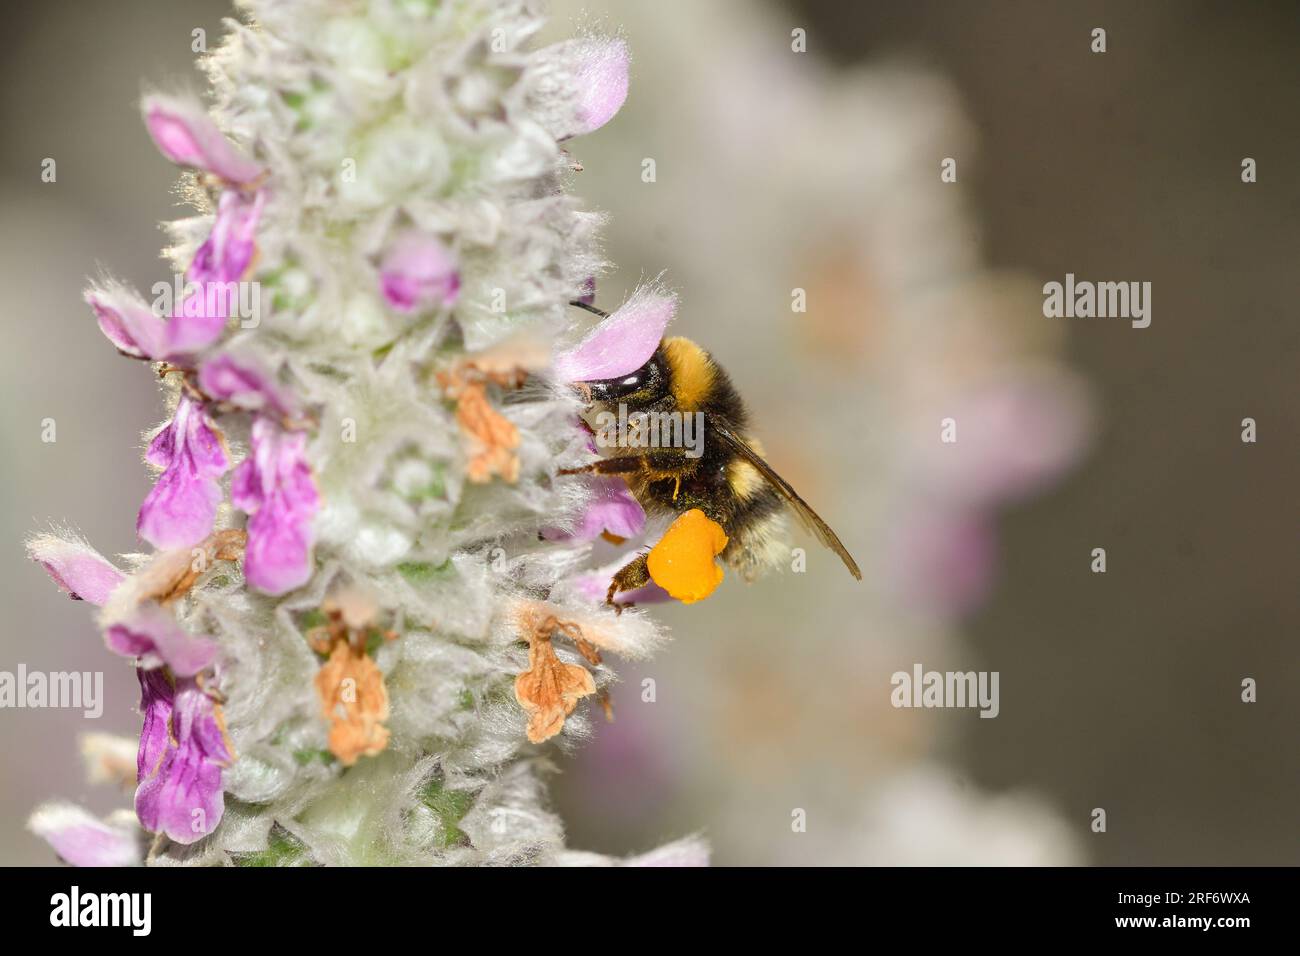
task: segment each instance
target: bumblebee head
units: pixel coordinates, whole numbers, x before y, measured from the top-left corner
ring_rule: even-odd
[[[659,403],[668,395],[670,388],[670,377],[662,343],[645,364],[627,375],[610,379],[582,382],[584,390],[589,392],[592,403],[624,402],[632,406],[642,407]]]

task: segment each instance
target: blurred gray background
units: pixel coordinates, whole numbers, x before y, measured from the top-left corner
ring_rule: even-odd
[[[979,144],[979,160],[961,170],[986,262],[1035,277],[1151,280],[1155,320],[1144,332],[1118,321],[1066,322],[1063,359],[1093,385],[1097,430],[1090,455],[1051,492],[1001,513],[998,580],[984,607],[944,631],[961,668],[983,661],[1002,672],[1003,704],[999,720],[949,720],[918,749],[952,768],[957,789],[1035,793],[1070,830],[1075,850],[1051,859],[1102,864],[1277,864],[1298,862],[1296,498],[1298,342],[1294,261],[1300,220],[1300,18],[1293,3],[869,3],[792,0],[762,6],[779,49],[798,25],[830,74],[897,57],[947,79]],[[180,215],[170,192],[177,175],[148,142],[135,106],[143,84],[202,83],[192,66],[191,31],[200,26],[214,44],[228,6],[218,0],[51,1],[7,10],[10,41],[0,68],[0,285],[6,296],[0,428],[0,604],[9,619],[0,636],[0,669],[105,670],[105,716],[91,723],[72,711],[0,711],[0,863],[49,863],[50,852],[21,828],[34,804],[57,794],[107,812],[124,798],[84,783],[75,738],[86,730],[138,733],[132,672],[103,649],[85,607],[65,600],[22,555],[22,537],[53,522],[78,527],[105,555],[134,550],[133,514],[148,487],[138,436],[162,417],[146,368],[112,354],[79,296],[101,263],[142,290],[166,275],[156,222]],[[716,839],[719,863],[818,862],[818,850],[775,849],[765,838],[728,836],[737,779],[723,747],[701,757],[696,730],[706,719],[720,741],[730,725],[695,694],[661,707],[655,747],[606,749],[558,759],[557,799],[576,847],[624,854],[701,826]],[[620,119],[575,152],[592,166],[574,189],[610,214],[611,296],[668,266],[688,306],[678,327],[727,357],[727,338],[688,305],[710,273],[736,282],[723,258],[683,277],[670,230],[638,220],[622,197],[632,179],[601,178],[599,158],[652,120],[671,129],[672,105],[656,101],[637,80],[670,69],[706,85],[730,81],[706,59],[627,27],[635,58],[632,96]],[[750,592],[734,585],[698,608],[665,609],[677,639],[666,654],[708,688],[711,669],[743,670],[724,642],[764,649],[756,687],[783,665],[771,648],[806,648],[800,602],[822,599],[794,581]],[[771,384],[785,375],[780,346],[733,348],[727,365],[763,420],[793,429]],[[845,791],[873,772],[844,756],[879,716],[868,708],[859,725],[811,728],[840,742],[832,748],[787,741],[780,746],[817,751],[817,792]],[[789,790],[779,751],[747,766],[744,786],[759,817],[788,832],[789,808],[816,800]],[[704,154],[659,182],[665,196],[726,182],[727,166]],[[856,508],[856,476],[832,474],[814,480],[828,518]],[[750,221],[749,196],[723,190],[709,214],[743,232]],[[637,671],[629,671],[618,724],[635,729]],[[689,34],[696,5],[674,0],[659,15]],[[632,18],[627,2],[585,4],[611,26]],[[1237,691],[1243,676],[1259,680],[1259,703],[1242,706]],[[1091,27],[1107,28],[1109,53],[1087,53]],[[1087,553],[1106,546],[1108,574],[1089,574]],[[1088,812],[1107,807],[1109,832],[1089,834]],[[1259,183],[1240,183],[1241,157],[1258,159]],[[1240,443],[1240,419],[1257,418],[1259,443]],[[791,221],[797,243],[818,244],[812,226]],[[57,159],[57,183],[40,181],[43,158]],[[41,443],[42,419],[56,419],[58,442]],[[692,760],[722,766],[705,785]],[[854,622],[832,604],[822,620]],[[805,144],[834,155],[836,142]],[[870,645],[872,631],[846,635]]]

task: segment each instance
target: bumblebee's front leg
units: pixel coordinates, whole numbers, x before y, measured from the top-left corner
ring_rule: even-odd
[[[617,475],[628,478],[634,475],[640,475],[652,481],[670,478],[680,481],[690,473],[690,462],[684,463],[680,456],[663,453],[624,455],[599,459],[584,466],[557,470],[557,476],[584,474]]]
[[[618,456],[620,457],[603,458],[583,466],[558,470],[557,475],[596,474],[601,475],[627,475],[642,472],[647,472],[652,470],[648,456]]]
[[[646,553],[640,553],[614,575],[607,592],[606,605],[614,608],[617,614],[621,614],[623,609],[634,606],[633,602],[616,602],[615,595],[621,592],[631,591],[649,584],[651,580],[648,569]]]

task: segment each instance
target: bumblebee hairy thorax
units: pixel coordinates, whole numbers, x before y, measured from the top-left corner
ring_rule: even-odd
[[[635,496],[649,513],[680,514],[696,508],[723,527],[730,541],[722,559],[749,577],[783,558],[785,534],[782,497],[727,443],[713,439],[712,427],[726,425],[735,434],[752,445],[747,436],[749,416],[743,400],[724,370],[696,342],[681,337],[664,339],[651,362],[660,365],[664,372],[662,395],[651,396],[645,405],[622,399],[628,415],[658,415],[658,419],[645,418],[651,440],[658,424],[658,446],[642,450],[619,442],[606,450],[612,456],[647,453],[653,469],[625,475]]]
[[[675,337],[662,340],[649,360],[640,368],[621,378],[581,383],[591,402],[588,419],[605,458],[581,470],[622,476],[647,513],[681,514],[696,508],[720,525],[729,538],[721,558],[748,579],[779,563],[787,552],[784,512],[787,505],[829,547],[839,555],[855,578],[861,578],[857,565],[832,531],[763,459],[761,446],[749,435],[749,415],[738,390],[710,354],[690,339]],[[644,554],[617,573],[610,587],[609,604],[617,592],[630,590],[647,582]]]

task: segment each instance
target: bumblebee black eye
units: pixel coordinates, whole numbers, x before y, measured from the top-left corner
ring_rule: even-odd
[[[657,395],[663,379],[662,360],[657,352],[645,365],[627,375],[611,379],[592,381],[584,383],[595,401],[605,401],[627,397],[644,393],[641,397],[652,398]]]

